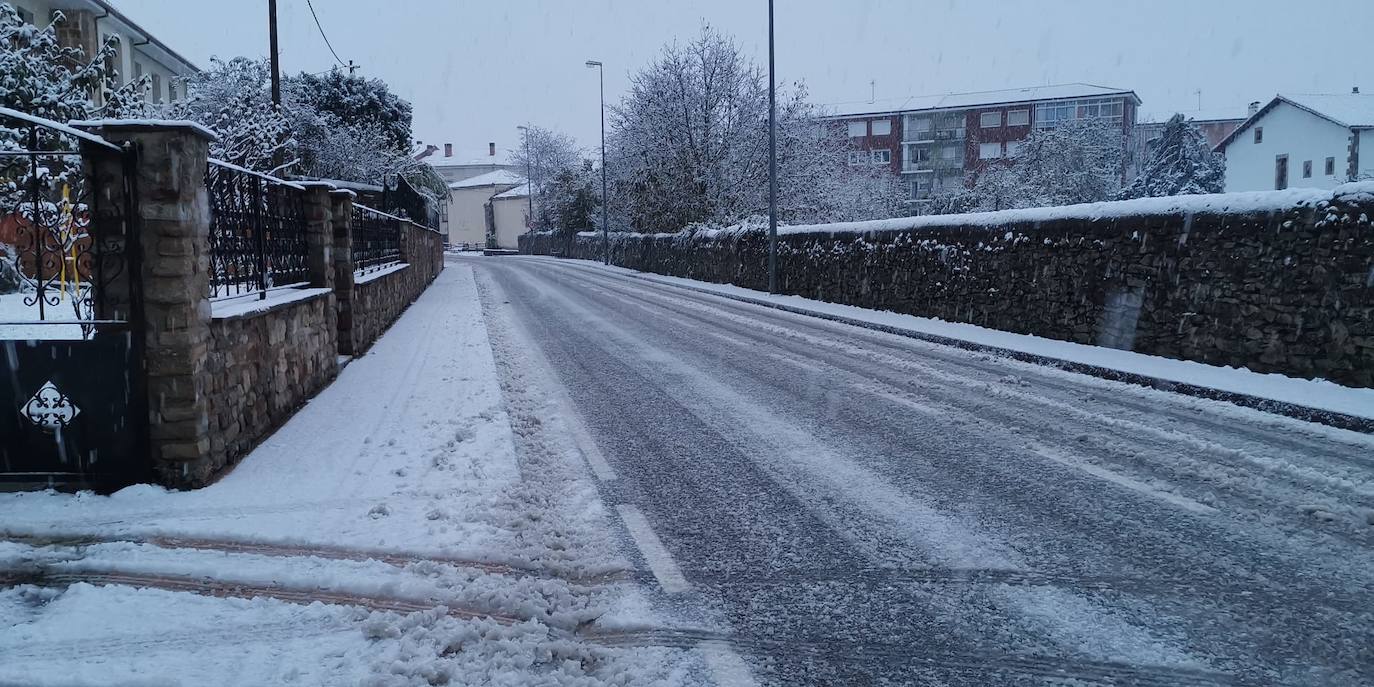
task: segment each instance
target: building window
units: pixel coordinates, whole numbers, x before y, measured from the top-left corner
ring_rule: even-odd
[[[1024,146],[1024,141],[1009,141],[1006,145],[1006,153],[1007,157],[1013,157],[1019,153]]]
[[[848,164],[851,166],[856,166],[869,164],[870,160],[870,153],[867,151],[850,151],[848,155]]]
[[[1002,157],[1002,146],[1000,142],[992,142],[990,143],[980,143],[979,148],[979,155],[980,159],[993,159]]]
[[[1007,126],[1026,126],[1030,124],[1030,111],[1027,109],[1011,110],[1007,113]]]
[[[176,84],[174,79],[169,78],[167,90],[168,90],[168,102],[175,102],[177,98]]]
[[[871,151],[871,163],[877,165],[885,165],[891,163],[891,149],[883,149]]]
[[[32,25],[35,23],[35,15],[29,10],[22,7],[15,7],[15,8],[20,19],[25,23]]]
[[[848,133],[851,138],[864,137],[867,135],[867,121],[853,121],[848,123]]]
[[[1288,188],[1288,157],[1285,153],[1284,155],[1277,155],[1275,161],[1275,190],[1283,190]]]
[[[905,119],[905,131],[904,135],[907,140],[928,140],[931,138],[932,122],[930,116],[907,115]]]
[[[891,134],[891,121],[886,119],[876,120],[871,122],[871,135],[876,136],[887,136]]]
[[[1333,176],[1335,173],[1335,157],[1325,157],[1324,175],[1329,176]]]
[[[995,112],[985,112],[980,114],[980,128],[993,128],[1002,126],[1002,113],[999,111]]]
[[[962,148],[950,145],[939,148],[938,158],[942,160],[954,160],[958,158]]]
[[[135,60],[133,64],[134,72],[134,79],[137,80],[142,78],[144,74],[144,68],[143,64]]]
[[[151,87],[152,101],[154,103],[161,103],[163,100],[163,95],[161,77],[159,74],[154,73],[152,76],[152,83]]]
[[[1308,160],[1303,162],[1303,178],[1311,178],[1312,174],[1312,161]]]
[[[1253,141],[1256,145],[1262,143],[1263,139],[1263,127],[1255,127],[1253,135]]]
[[[1061,123],[1078,119],[1097,119],[1106,120],[1111,123],[1122,123],[1124,115],[1124,100],[1120,98],[1100,98],[1036,104],[1035,125],[1038,129],[1053,128]]]

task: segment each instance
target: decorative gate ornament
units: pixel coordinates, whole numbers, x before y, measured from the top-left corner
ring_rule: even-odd
[[[35,424],[48,430],[55,430],[66,427],[80,413],[80,409],[49,380],[35,393],[21,409],[23,415]]]

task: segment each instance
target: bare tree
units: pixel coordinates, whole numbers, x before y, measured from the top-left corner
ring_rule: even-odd
[[[631,77],[630,93],[611,112],[608,159],[615,189],[611,205],[619,223],[641,231],[673,232],[696,222],[731,223],[766,212],[768,204],[768,82],[766,72],[746,58],[733,39],[706,26],[691,43],[667,45],[658,59]],[[817,121],[815,109],[806,101],[806,89],[799,83],[778,95],[779,213],[786,222],[868,218],[888,214],[896,202],[889,176],[873,166],[849,167],[846,163],[848,144],[840,133]]]
[[[974,188],[978,210],[995,210],[1013,208],[1053,206],[1109,200],[1118,196],[1123,180],[1125,141],[1120,126],[1103,120],[1075,120],[1047,129],[1036,130],[1023,142],[1019,151],[1012,155],[1006,165],[993,167],[978,175]]]

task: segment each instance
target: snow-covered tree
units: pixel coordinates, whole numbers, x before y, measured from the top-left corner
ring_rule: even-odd
[[[57,27],[67,20],[60,11],[54,12],[52,23],[42,28],[24,22],[10,4],[0,2],[0,105],[33,115],[63,123],[100,114],[90,97],[98,91],[102,92],[108,108],[125,103],[139,94],[143,82],[133,82],[122,88],[115,88],[116,73],[106,68],[106,60],[115,53],[119,38],[111,36],[94,55],[87,56],[81,49],[61,46],[57,37]],[[75,141],[53,129],[38,127],[35,131],[38,141],[29,142],[27,127],[7,118],[0,118],[0,150],[24,150],[35,144],[37,150],[74,149]],[[14,196],[31,181],[28,158],[19,157],[0,158],[0,203],[12,208]],[[79,175],[80,161],[74,158],[44,160],[49,166],[42,175],[53,195]]]
[[[270,68],[266,60],[237,57],[227,61],[212,57],[209,68],[186,79],[187,98],[172,106],[168,116],[196,121],[215,132],[219,139],[211,144],[211,156],[257,171],[284,173],[299,165],[299,146],[286,113],[272,104],[270,88]]]
[[[596,212],[600,205],[600,197],[590,169],[563,168],[545,185],[543,192],[544,202],[537,206],[538,225],[542,228],[552,229],[570,237],[580,231],[588,231],[596,228]]]
[[[1125,142],[1120,126],[1105,120],[1084,119],[1069,121],[1052,128],[1033,131],[1004,165],[996,165],[978,175],[974,188],[980,210],[1052,206],[1103,201],[1117,197],[1122,184]]]
[[[615,187],[611,208],[618,224],[642,231],[674,231],[699,222],[732,223],[768,210],[768,81],[766,72],[746,58],[737,44],[729,37],[707,26],[688,44],[670,43],[656,60],[631,77],[629,94],[611,111],[607,166]],[[779,213],[786,222],[868,218],[890,212],[889,194],[867,195],[892,186],[877,167],[847,167],[848,144],[841,133],[818,123],[803,86],[798,84],[778,94]]]
[[[1128,198],[1218,193],[1224,189],[1225,159],[1221,154],[1213,152],[1204,134],[1181,114],[1176,114],[1166,122],[1157,144],[1134,182],[1121,195]]]
[[[408,154],[412,145],[412,129],[413,109],[411,104],[391,92],[387,84],[379,79],[368,79],[351,75],[336,67],[325,74],[303,73],[283,79],[283,89],[292,106],[329,116],[334,120],[381,137],[378,146],[402,154]]]
[[[530,126],[523,131],[521,144],[511,151],[511,164],[523,174],[528,174],[532,190],[535,196],[536,216],[543,215],[544,204],[561,202],[549,196],[552,183],[563,172],[574,172],[581,164],[581,155],[572,136],[538,126]]]

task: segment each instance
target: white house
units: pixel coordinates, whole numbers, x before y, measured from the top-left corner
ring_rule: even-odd
[[[498,169],[489,172],[450,183],[449,188],[447,216],[448,220],[447,233],[450,244],[457,245],[464,244],[485,248],[488,235],[495,225],[489,215],[493,197],[526,183],[525,177],[504,169]]]
[[[423,152],[415,155],[415,159],[430,165],[446,182],[450,184],[493,172],[504,170],[509,171],[519,171],[510,162],[508,153],[498,150],[495,142],[489,142],[482,152],[472,151],[456,151],[453,143],[444,143],[442,149],[432,144],[428,145]]]
[[[529,198],[529,184],[522,185],[493,196],[491,200],[493,225],[493,234],[495,238],[495,247],[505,249],[518,249],[518,237],[530,229]]]
[[[115,58],[108,63],[118,73],[117,84],[121,85],[146,75],[150,78],[151,87],[146,96],[149,102],[160,103],[175,101],[185,97],[183,78],[200,71],[195,65],[141,27],[104,0],[4,0],[14,6],[24,20],[42,28],[51,24],[54,11],[60,10],[66,19],[57,30],[59,43],[65,47],[81,48],[88,57],[94,54],[110,35],[119,38]],[[101,95],[94,94],[98,105]]]
[[[1282,189],[1292,187],[1330,188],[1345,182],[1363,178],[1374,178],[1374,95],[1361,94],[1355,89],[1348,94],[1278,95],[1218,144],[1216,149],[1226,156],[1226,192]]]

